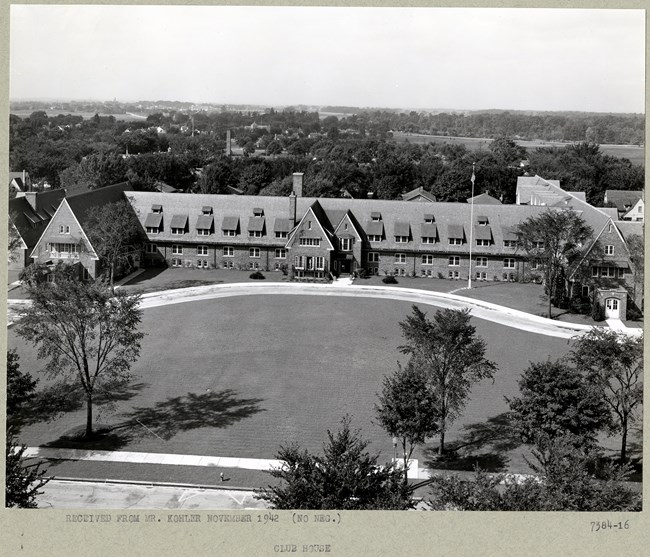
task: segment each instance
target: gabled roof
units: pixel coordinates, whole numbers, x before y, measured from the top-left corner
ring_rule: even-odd
[[[47,191],[31,193],[29,199],[33,202],[38,214],[36,214],[33,207],[25,196],[19,197],[9,200],[8,207],[8,214],[23,240],[29,249],[35,246],[57,208],[65,195],[64,189],[56,189]],[[46,208],[49,212],[45,212]]]
[[[121,183],[73,195],[66,197],[69,206],[79,222],[83,225],[88,218],[92,209],[108,204],[124,200],[124,193],[132,190],[126,181]]]
[[[625,190],[606,190],[604,200],[605,202],[614,204],[619,212],[625,212],[639,201],[643,195],[643,191]]]
[[[483,205],[487,204],[496,205],[501,205],[502,203],[500,200],[486,193],[483,193],[468,199],[467,200],[468,203],[473,203],[476,205]]]
[[[435,202],[436,200],[435,196],[431,193],[427,191],[421,186],[406,193],[402,194],[402,200],[407,201],[418,200],[422,199],[429,202]]]

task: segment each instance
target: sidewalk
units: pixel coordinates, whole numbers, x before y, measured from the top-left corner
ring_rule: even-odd
[[[188,455],[119,451],[86,450],[42,447],[28,447],[24,453],[24,457],[51,460],[77,460],[132,463],[141,464],[156,464],[186,466],[215,467],[221,469],[239,469],[265,471],[282,466],[283,462],[279,460],[195,455]],[[429,479],[429,471],[419,467],[417,460],[411,460],[408,476],[409,479]]]

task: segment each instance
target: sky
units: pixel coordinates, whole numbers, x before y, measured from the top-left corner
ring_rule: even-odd
[[[375,8],[295,7],[12,5],[10,15],[10,99],[19,99],[174,100],[201,103],[274,105],[340,105],[362,107],[540,110],[571,110],[605,112],[645,112],[645,23],[643,10],[420,8]]]

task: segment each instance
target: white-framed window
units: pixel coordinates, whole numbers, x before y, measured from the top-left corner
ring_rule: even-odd
[[[533,241],[532,243],[532,247],[535,249],[543,249],[544,247],[544,242],[542,241]]]
[[[251,270],[258,270],[259,268],[259,263],[257,262],[249,262],[248,265],[248,269]]]
[[[424,220],[425,223],[434,223],[435,221],[434,216],[432,215],[425,215]]]
[[[275,251],[275,258],[278,259],[286,259],[286,249],[282,248],[276,248]]]
[[[304,256],[295,256],[294,261],[294,266],[298,269],[304,269]]]
[[[171,231],[172,235],[181,235],[185,233],[185,229],[183,228],[171,228]]]
[[[408,243],[409,241],[409,236],[395,236],[395,242],[398,243]]]
[[[223,235],[226,237],[234,237],[237,235],[237,231],[234,229],[224,229],[223,231]]]
[[[448,265],[451,266],[460,266],[460,257],[458,256],[450,256],[448,260]]]
[[[341,238],[341,250],[344,251],[351,251],[353,242],[352,243],[352,238]]]
[[[147,243],[145,246],[145,253],[152,254],[158,253],[157,252],[157,245],[152,243]]]
[[[78,244],[68,243],[61,243],[58,242],[54,243],[48,244],[48,249],[51,253],[56,254],[70,256],[77,256],[79,252],[79,248]]]
[[[172,267],[182,267],[183,265],[182,259],[176,258],[172,258]]]
[[[147,227],[146,230],[147,234],[156,234],[160,232],[160,229],[157,227]]]
[[[504,260],[503,267],[506,268],[515,268],[515,259],[513,258],[505,258]]]
[[[234,247],[229,246],[225,246],[224,248],[223,246],[223,257],[234,257]]]
[[[207,260],[197,260],[196,262],[196,266],[199,268],[209,269],[209,264]]]
[[[423,254],[421,260],[421,264],[424,265],[433,265],[434,261],[434,256],[431,254]]]
[[[305,238],[303,237],[299,239],[299,245],[302,246],[319,247],[320,245],[320,238]]]
[[[593,266],[592,269],[592,277],[598,277],[599,275],[599,267],[595,266]]]
[[[449,245],[462,245],[463,241],[462,238],[449,238]]]
[[[606,245],[605,248],[605,255],[614,255],[614,245]]]
[[[404,253],[396,253],[395,256],[394,262],[397,264],[402,264],[406,263],[406,254]]]
[[[541,266],[539,261],[534,260],[530,262],[530,269],[532,270],[536,270],[540,269]]]
[[[515,275],[512,273],[503,273],[503,281],[515,282]]]
[[[211,229],[199,228],[197,230],[197,234],[203,236],[209,236],[211,233]]]
[[[260,248],[249,248],[249,257],[252,258],[259,258],[260,256]]]
[[[487,272],[483,272],[485,271],[481,272],[477,272],[476,275],[476,280],[482,281],[486,281],[487,279]]]
[[[256,230],[252,231],[249,231],[249,237],[261,238],[263,235],[261,230]]]
[[[486,257],[477,257],[476,260],[476,266],[479,267],[487,267],[488,265],[488,258]]]
[[[288,236],[288,232],[284,231],[276,231],[275,234],[275,238],[278,239],[286,239]]]
[[[379,263],[380,261],[380,254],[377,252],[369,252],[368,255],[368,262],[373,263]]]
[[[421,238],[422,243],[425,244],[435,244],[435,237],[425,236]]]
[[[594,267],[591,275],[595,277],[599,276],[605,278],[624,278],[624,268],[608,267]]]
[[[477,239],[476,241],[476,245],[479,246],[490,246],[491,244],[491,240],[489,239]]]
[[[381,242],[382,240],[382,235],[368,235],[368,240],[371,242]]]
[[[200,245],[198,246],[197,247],[197,256],[207,256],[208,254],[208,246],[206,245]]]
[[[70,226],[68,225],[59,225],[59,233],[62,234],[70,234]]]
[[[380,222],[381,220],[381,214],[379,213],[372,213],[371,216],[371,220],[374,222]]]
[[[451,279],[456,279],[456,280],[460,278],[460,274],[459,271],[450,271],[452,270],[448,271],[448,278]]]
[[[232,261],[224,261],[223,264],[223,268],[228,269],[233,269],[234,267],[234,262]]]
[[[177,255],[182,255],[183,253],[183,247],[182,245],[174,244],[172,246],[172,254]]]
[[[517,246],[517,241],[515,240],[504,240],[504,247],[506,247],[513,248]]]
[[[163,207],[159,205],[156,205],[152,206],[152,213],[157,214],[161,214],[163,211]]]
[[[324,270],[325,266],[325,258],[320,256],[315,258],[315,264],[316,270]]]

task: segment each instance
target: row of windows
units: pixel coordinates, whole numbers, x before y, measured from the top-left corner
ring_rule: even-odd
[[[625,269],[621,268],[611,267],[603,267],[593,266],[592,269],[592,277],[617,278],[624,278]]]
[[[257,230],[248,232],[248,237],[255,238],[260,238],[265,236],[264,231]],[[226,237],[235,237],[240,235],[238,231],[230,229],[228,230],[222,230],[223,236]],[[212,229],[202,229],[196,229],[198,236],[210,236],[214,233]],[[146,227],[146,233],[152,235],[162,233],[162,229],[157,227]],[[171,235],[184,235],[188,230],[184,228],[171,228]],[[284,231],[276,231],[274,234],[276,239],[288,239],[288,232]],[[69,226],[68,229],[67,233],[69,233]]]
[[[47,251],[54,253],[67,254],[79,254],[79,245],[71,243],[56,243],[47,243]]]
[[[198,245],[196,248],[196,256],[208,256],[209,245]],[[228,246],[222,247],[222,253],[223,257],[234,257],[235,254],[234,247]],[[172,255],[184,255],[184,245],[172,244]],[[275,259],[286,259],[286,248],[275,248]],[[252,247],[249,250],[249,257],[254,258],[261,258],[261,252],[260,248]],[[155,254],[158,252],[158,248],[156,244],[146,244],[145,251],[149,254]]]
[[[434,254],[425,254],[421,256],[421,265],[434,265]],[[379,252],[368,252],[368,263],[379,263],[381,259]],[[407,263],[407,254],[403,253],[396,253],[394,256],[394,263],[401,264]],[[503,268],[515,268],[516,264],[516,260],[513,258],[505,258],[503,261]],[[478,257],[475,259],[477,267],[488,267],[488,257]],[[460,266],[460,256],[449,256],[448,261],[448,266]],[[532,268],[536,269],[538,264],[534,263]]]

